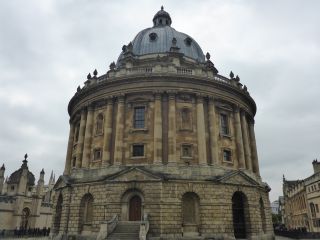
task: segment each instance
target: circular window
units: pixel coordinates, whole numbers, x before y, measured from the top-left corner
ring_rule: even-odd
[[[157,38],[157,34],[153,32],[149,34],[150,41],[155,41]]]

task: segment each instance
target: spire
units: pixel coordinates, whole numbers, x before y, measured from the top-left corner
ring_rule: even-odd
[[[172,21],[170,16],[168,12],[164,11],[164,7],[162,6],[161,5],[161,10],[156,13],[153,19],[154,27],[157,26],[171,26]]]
[[[4,170],[3,171],[5,170],[5,165],[3,164],[0,170]]]
[[[22,161],[23,163],[21,167],[21,168],[25,168],[28,169],[27,163],[28,163],[27,159],[28,157],[27,152],[24,156],[24,160]]]

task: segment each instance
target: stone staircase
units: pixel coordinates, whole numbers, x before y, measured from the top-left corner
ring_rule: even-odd
[[[119,221],[117,225],[113,232],[107,237],[107,240],[139,240],[139,234],[141,221]]]

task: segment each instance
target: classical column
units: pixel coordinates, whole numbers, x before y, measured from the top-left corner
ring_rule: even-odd
[[[154,163],[162,164],[162,110],[161,97],[161,93],[156,93],[155,95],[154,114]]]
[[[117,113],[116,120],[116,126],[115,133],[116,131],[115,139],[115,143],[114,160],[114,164],[116,165],[120,165],[122,164],[123,148],[123,144],[124,124],[124,96],[119,96],[118,99]]]
[[[258,161],[258,157],[256,143],[254,128],[254,120],[252,120],[249,124],[250,143],[251,148],[252,164],[253,172],[260,176],[259,169]]]
[[[112,129],[113,109],[113,100],[114,99],[110,98],[107,103],[107,107],[105,111],[104,121],[104,133],[103,150],[102,161],[102,165],[108,165],[110,164],[111,142],[112,133]]]
[[[217,164],[219,163],[218,141],[218,130],[216,124],[216,114],[214,102],[213,98],[210,98],[209,101],[209,127],[210,141],[211,159],[211,160],[213,164]]]
[[[67,151],[65,165],[64,173],[62,174],[66,175],[69,174],[72,162],[72,152],[73,148],[74,130],[74,125],[70,120],[70,126],[69,135]]]
[[[238,107],[236,107],[235,112],[235,121],[236,137],[236,141],[238,156],[239,164],[239,168],[245,169],[245,160],[243,144],[243,140],[241,128],[240,116],[240,112]]]
[[[206,142],[205,131],[204,111],[203,102],[203,97],[200,95],[198,96],[197,97],[196,109],[197,113],[197,134],[198,154],[198,160],[199,164],[203,165],[207,164]]]
[[[242,132],[244,148],[245,160],[246,165],[247,169],[252,170],[251,155],[250,145],[249,140],[248,131],[248,127],[246,118],[245,113],[243,110],[241,113],[241,122]]]
[[[169,92],[169,104],[168,131],[168,163],[174,163],[178,162],[176,160],[176,110],[175,93],[173,92]]]
[[[84,141],[84,137],[86,122],[86,110],[84,109],[83,108],[81,114],[80,125],[79,136],[77,146],[76,163],[76,167],[79,168],[81,167],[82,163],[83,145]]]
[[[82,167],[84,168],[88,168],[89,166],[90,160],[91,144],[92,140],[93,124],[93,120],[94,110],[93,106],[89,106],[88,109],[86,125],[84,141],[84,147],[82,161]]]

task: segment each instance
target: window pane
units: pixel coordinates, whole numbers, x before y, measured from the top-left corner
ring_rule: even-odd
[[[231,151],[227,150],[224,150],[223,153],[223,160],[226,161],[230,161],[231,163]]]
[[[134,108],[134,128],[144,128],[145,124],[145,107],[138,107]]]
[[[144,145],[134,145],[133,148],[132,156],[135,157],[140,156],[144,156]]]

